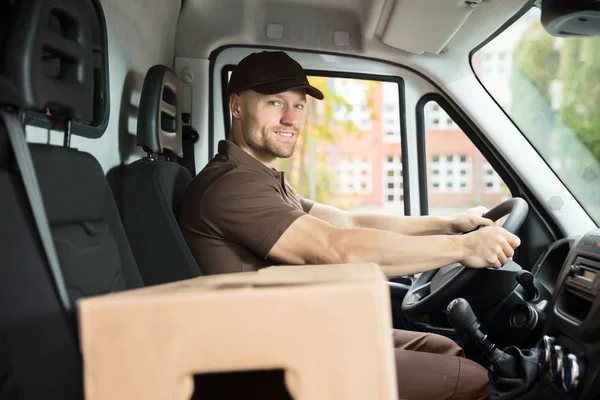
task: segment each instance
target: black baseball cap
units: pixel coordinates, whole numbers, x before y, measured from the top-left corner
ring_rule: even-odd
[[[252,90],[262,94],[275,94],[296,89],[304,89],[307,94],[319,100],[325,99],[323,93],[318,89],[310,85],[305,72],[298,62],[294,60],[284,52],[280,51],[261,51],[263,52],[253,53],[242,59],[232,72],[228,87],[228,93],[229,95],[247,90]]]

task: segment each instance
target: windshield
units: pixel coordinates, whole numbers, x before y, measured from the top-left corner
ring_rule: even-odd
[[[472,63],[475,73],[486,88],[597,224],[600,224],[600,37],[588,38],[559,38],[549,35],[540,23],[540,9],[532,8],[511,26],[473,54]]]

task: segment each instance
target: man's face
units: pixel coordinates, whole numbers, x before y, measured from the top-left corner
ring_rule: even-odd
[[[305,123],[307,103],[304,91],[292,90],[273,95],[264,95],[250,90],[242,93],[239,97],[239,115],[234,110],[233,117],[241,119],[243,138],[249,148],[259,159],[278,158],[288,158],[293,154],[298,137],[302,131]],[[234,99],[232,106],[236,107]]]

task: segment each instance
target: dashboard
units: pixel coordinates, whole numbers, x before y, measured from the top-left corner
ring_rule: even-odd
[[[567,255],[555,283],[552,299],[547,308],[547,317],[543,331],[543,335],[537,346],[539,373],[538,396],[545,399],[600,399],[600,380],[593,379],[600,374],[600,228],[586,234],[571,247],[567,240],[557,242],[548,253],[548,257],[556,257],[557,261],[566,250]],[[553,285],[552,268],[546,268],[541,265],[536,277],[541,285]]]

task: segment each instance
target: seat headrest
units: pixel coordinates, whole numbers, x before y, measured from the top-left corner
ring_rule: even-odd
[[[182,138],[181,105],[178,98],[180,87],[179,79],[169,67],[162,65],[155,65],[149,69],[145,77],[141,93],[137,126],[137,144],[147,152],[157,154],[171,154],[179,157],[183,157]]]
[[[13,106],[26,110],[29,116],[36,114],[34,125],[44,126],[53,122],[44,116],[48,114],[59,120],[70,120],[73,124],[72,133],[90,137],[98,137],[103,133],[108,121],[108,77],[105,20],[98,0],[17,0],[3,1],[0,7],[0,104]],[[103,128],[100,133],[94,132],[92,128]],[[85,127],[80,133],[75,125]]]

